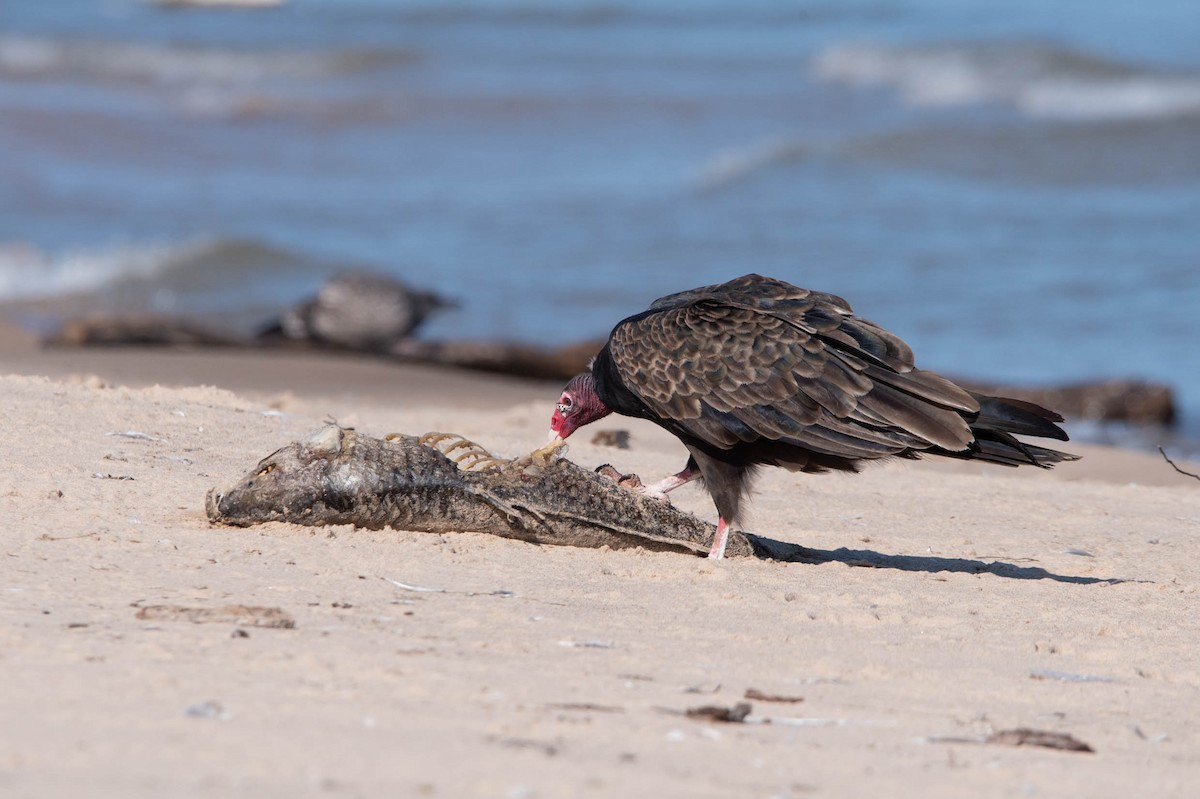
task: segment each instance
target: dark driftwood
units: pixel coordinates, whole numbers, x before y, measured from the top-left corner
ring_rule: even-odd
[[[586,370],[589,363],[603,345],[603,341],[591,341],[555,347],[496,341],[428,341],[408,339],[393,346],[387,354],[401,361],[439,364],[480,371],[536,379],[565,381]]]
[[[204,325],[172,317],[155,315],[121,315],[117,316],[94,316],[66,321],[56,332],[43,339],[43,345],[61,347],[143,346],[196,347],[232,347],[247,348],[255,346],[253,339],[220,333]]]
[[[1066,417],[1102,421],[1119,421],[1137,424],[1172,425],[1178,420],[1173,390],[1168,386],[1147,381],[1130,379],[1116,379],[1081,382],[1047,387],[1012,386],[955,379],[956,383],[973,391],[1027,401],[1054,409]]]

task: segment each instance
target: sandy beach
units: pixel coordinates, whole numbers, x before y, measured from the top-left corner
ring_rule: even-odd
[[[533,797],[1194,796],[1200,781],[1197,590],[1200,586],[1200,485],[1152,455],[1071,444],[1085,459],[1049,472],[944,462],[899,462],[869,468],[860,476],[763,473],[745,529],[815,550],[811,565],[735,558],[717,563],[680,554],[542,547],[470,532],[443,535],[272,524],[248,530],[210,526],[203,511],[206,490],[235,480],[266,455],[331,420],[373,435],[447,430],[473,438],[502,456],[516,456],[542,444],[556,386],[327,355],[117,350],[40,351],[11,331],[0,337],[4,424],[0,548],[0,795],[7,797]],[[681,445],[649,424],[610,417],[596,427],[630,432],[629,450],[592,445],[589,432],[572,439],[571,459],[656,477],[683,465]],[[1021,727],[1068,735],[1093,752],[1009,745],[988,736]],[[751,704],[745,724],[686,716],[689,708]],[[712,505],[698,488],[676,491],[676,504],[711,519]]]

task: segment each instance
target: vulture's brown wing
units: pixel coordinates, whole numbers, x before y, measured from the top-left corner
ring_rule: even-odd
[[[975,437],[961,414],[979,411],[974,398],[939,375],[914,369],[911,350],[895,335],[853,315],[848,304],[838,297],[751,275],[731,282],[664,297],[645,312],[617,326],[609,340],[609,351],[625,385],[655,413],[672,420],[676,428],[724,449],[763,437],[842,457],[877,457],[911,448],[941,447],[951,451],[963,450]]]

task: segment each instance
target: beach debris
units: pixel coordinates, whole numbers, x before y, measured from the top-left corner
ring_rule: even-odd
[[[253,606],[234,604],[213,608],[172,605],[149,605],[140,607],[135,615],[137,619],[147,621],[163,621],[201,623],[224,623],[252,627],[290,629],[295,628],[295,621],[288,613],[276,607]]]
[[[156,442],[164,440],[144,432],[129,430],[127,431],[114,431],[106,433],[107,436],[120,437],[138,440],[142,440]]]
[[[997,731],[987,736],[984,743],[1017,746],[1035,746],[1066,751],[1093,752],[1095,751],[1087,744],[1066,733],[1037,730],[1026,728],[1016,728],[1008,730]]]
[[[41,541],[53,541],[74,540],[88,538],[100,538],[97,532],[87,532],[79,534],[60,536],[54,536],[44,533],[40,534],[36,540]]]
[[[409,584],[387,577],[382,577],[383,580],[402,590],[419,593],[457,595],[469,597],[490,597],[515,598],[519,595],[509,589],[497,589],[489,591],[467,591],[425,587]],[[553,605],[563,605],[563,603],[554,602],[526,597],[520,597],[529,601],[540,602]],[[392,600],[396,603],[412,604],[414,600]],[[333,607],[352,607],[347,603],[333,603]]]
[[[542,706],[548,709],[570,711],[611,713],[618,714],[626,712],[625,708],[620,706],[604,705],[587,702],[564,702],[560,703],[546,703]]]
[[[1133,728],[1134,734],[1140,739],[1152,743],[1161,743],[1169,740],[1169,736],[1164,733],[1151,736],[1144,732],[1140,726],[1135,725]]]
[[[1162,446],[1158,446],[1158,450],[1166,462],[1177,472],[1181,474],[1195,479],[1200,480],[1200,474],[1193,473],[1185,470],[1178,466],[1167,454]]]
[[[945,743],[986,745],[1033,746],[1059,750],[1091,753],[1095,751],[1091,746],[1066,733],[1038,730],[1027,728],[1016,728],[1007,730],[996,731],[986,736],[931,736],[921,739],[925,743]]]
[[[384,577],[383,579],[401,589],[415,592],[438,593],[446,593],[445,589],[416,586],[398,581],[391,578]]]
[[[716,694],[720,692],[723,686],[719,681],[715,683],[711,683],[687,686],[682,689],[682,692],[688,694]]]
[[[766,717],[750,716],[745,723],[754,723],[769,724],[779,726],[816,727],[881,726],[895,726],[896,722],[891,720],[836,718],[792,717],[772,716]]]
[[[550,758],[560,753],[561,743],[551,743],[531,738],[488,736],[485,740],[490,743],[494,743],[506,748],[535,751]],[[516,791],[517,796],[534,796],[533,792]]]
[[[569,648],[585,648],[608,649],[616,648],[614,642],[598,641],[585,641],[561,640],[557,643],[561,646]]]
[[[597,446],[606,446],[621,449],[630,449],[630,435],[629,431],[621,429],[622,430],[604,430],[596,432],[593,436],[590,443]]]
[[[648,675],[633,673],[621,673],[616,675],[618,679],[627,680],[627,687],[630,687],[630,684],[634,682],[654,682],[655,678]]]
[[[746,702],[741,702],[731,706],[706,705],[686,709],[683,714],[689,718],[726,723],[744,723],[751,713],[752,705]]]
[[[746,688],[743,699],[750,700],[779,703],[799,703],[804,701],[804,697],[798,696],[772,694],[753,688]]]
[[[1121,681],[1115,677],[1074,673],[1049,669],[1038,668],[1031,671],[1029,676],[1036,680],[1046,680],[1068,682],[1083,682],[1116,683]]]
[[[91,475],[92,479],[103,479],[123,481],[132,481],[136,478],[128,475],[116,475],[109,473],[98,473],[98,472]]]
[[[214,718],[220,720],[229,720],[232,716],[223,706],[221,703],[215,700],[206,700],[208,701],[192,704],[185,708],[184,713],[186,716],[196,718]]]
[[[752,705],[747,702],[739,702],[731,706],[717,705],[704,705],[686,709],[681,711],[670,708],[654,708],[659,712],[674,715],[680,715],[697,720],[727,723],[804,727],[888,726],[892,726],[896,723],[891,720],[770,716],[756,715],[752,713]]]
[[[658,500],[633,491],[562,458],[560,450],[550,448],[510,461],[489,456],[492,464],[466,471],[443,454],[462,450],[462,437],[432,433],[420,438],[404,435],[382,440],[330,425],[271,454],[230,488],[209,490],[205,502],[210,521],[239,527],[278,520],[312,526],[350,524],[369,529],[386,528],[440,533],[466,531],[487,533],[536,543],[590,547],[632,547],[681,552],[706,552],[715,531],[713,526]],[[800,547],[738,534],[730,538],[729,554],[787,559]]]
[[[249,340],[225,334],[184,319],[155,314],[136,314],[94,315],[66,320],[59,329],[44,340],[44,345],[57,347],[157,346],[222,348],[248,346]]]

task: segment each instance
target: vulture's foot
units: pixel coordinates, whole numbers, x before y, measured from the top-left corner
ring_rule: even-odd
[[[596,473],[615,482],[622,488],[639,493],[670,505],[670,501],[665,492],[655,490],[653,486],[646,486],[637,474],[623,474],[610,464],[605,464],[595,469]]]

